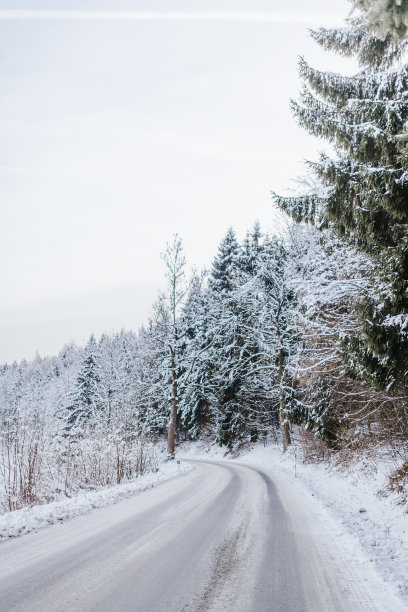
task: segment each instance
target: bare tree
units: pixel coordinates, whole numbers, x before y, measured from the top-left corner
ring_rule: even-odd
[[[167,287],[165,292],[160,295],[155,307],[154,328],[158,339],[165,350],[165,357],[163,365],[169,375],[167,378],[170,384],[170,414],[168,420],[168,451],[170,455],[174,455],[176,439],[178,409],[180,389],[179,385],[182,368],[182,347],[185,331],[180,326],[179,314],[188,291],[185,270],[186,262],[183,251],[183,246],[181,238],[175,234],[171,243],[168,243],[162,256],[166,269],[165,276],[167,280]]]

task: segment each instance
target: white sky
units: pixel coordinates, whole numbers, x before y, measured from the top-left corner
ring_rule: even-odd
[[[208,267],[227,228],[232,224],[241,239],[257,218],[266,230],[273,231],[278,222],[270,197],[270,190],[285,191],[302,171],[301,159],[315,157],[321,145],[298,128],[289,111],[289,97],[295,97],[299,88],[296,65],[300,53],[317,68],[350,72],[355,66],[321,50],[308,38],[307,27],[340,25],[350,9],[347,0],[293,0],[283,5],[276,0],[139,1],[103,0],[0,1],[0,188],[1,208],[0,243],[2,300],[0,306],[0,362],[32,357],[37,349],[42,354],[54,354],[70,339],[81,343],[92,333],[139,327],[145,320],[164,278],[160,253],[175,231],[183,237],[190,266]]]

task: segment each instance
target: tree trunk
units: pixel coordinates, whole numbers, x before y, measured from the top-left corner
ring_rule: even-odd
[[[282,436],[283,452],[286,452],[287,448],[291,445],[291,440],[289,422],[285,413],[285,401],[283,393],[281,386],[283,377],[283,351],[281,348],[279,355],[279,384],[280,388],[279,393],[279,418]]]
[[[107,421],[107,425],[108,429],[110,428],[111,420],[111,396],[112,392],[110,388],[108,390],[108,410]]]
[[[280,401],[280,416],[279,414],[280,421],[280,425],[282,434],[283,452],[286,452],[287,448],[291,445],[291,440],[289,422],[284,413],[284,408],[285,408],[283,399],[281,396]]]
[[[176,371],[174,355],[172,355],[172,393],[171,412],[171,416],[168,428],[168,453],[174,456],[175,448],[176,427],[177,419],[178,398],[177,379],[177,375]]]

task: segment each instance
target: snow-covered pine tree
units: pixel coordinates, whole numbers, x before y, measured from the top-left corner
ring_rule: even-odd
[[[287,315],[286,305],[288,296],[284,285],[284,249],[280,242],[263,237],[258,223],[247,236],[242,247],[236,243],[234,235],[230,229],[220,247],[212,274],[228,270],[230,276],[221,283],[210,277],[209,288],[210,318],[208,324],[212,340],[206,355],[209,386],[212,396],[211,403],[216,439],[220,444],[232,447],[246,441],[254,441],[277,425],[280,413],[285,447],[290,443],[288,416],[291,409],[287,400],[287,355],[286,336],[288,327],[284,319]],[[227,265],[220,265],[226,252]],[[225,249],[225,244],[232,244],[233,248]],[[235,257],[229,257],[232,251]]]
[[[134,354],[134,362],[133,366],[134,378],[133,384],[134,388],[134,407],[139,416],[138,424],[142,433],[155,436],[164,434],[168,423],[169,415],[169,394],[168,349],[165,342],[166,336],[163,332],[162,321],[162,313],[157,309],[160,301],[153,305],[153,313],[146,327],[142,327],[138,334]]]
[[[246,438],[249,425],[249,420],[243,396],[243,378],[240,366],[247,357],[247,349],[242,331],[242,320],[237,291],[243,280],[243,266],[242,251],[233,229],[229,228],[219,246],[217,254],[213,262],[209,279],[209,294],[210,316],[207,322],[210,345],[206,355],[206,365],[211,396],[211,401],[213,416],[214,435],[219,444],[231,447]]]
[[[103,334],[99,340],[98,351],[99,356],[97,376],[99,377],[99,395],[104,414],[106,418],[104,425],[106,430],[110,430],[112,424],[116,422],[117,409],[119,401],[118,394],[119,390],[118,371],[119,352],[115,336],[111,335]]]
[[[260,398],[260,388],[264,389],[263,400],[259,404],[259,412],[264,405],[270,413],[269,422],[279,421],[284,452],[291,443],[290,432],[290,421],[293,421],[294,395],[292,381],[291,362],[296,351],[298,330],[292,319],[292,312],[294,308],[294,294],[288,283],[287,266],[287,250],[283,242],[275,237],[271,238],[267,236],[258,257],[255,274],[241,287],[241,302],[247,314],[245,328],[249,342],[252,338],[253,345],[251,362],[247,375],[253,386],[256,381]]]
[[[362,11],[366,17],[369,29],[375,33],[382,41],[391,35],[396,39],[401,39],[407,36],[408,22],[408,0],[353,0],[354,6]]]
[[[141,370],[139,371],[139,363],[142,357],[139,353],[140,345],[140,333],[137,337],[133,332],[125,332],[122,330],[119,334],[115,336],[115,342],[117,346],[117,360],[116,364],[117,378],[117,394],[116,409],[121,430],[126,438],[130,436],[138,437],[144,434],[146,415],[143,409],[143,394],[140,387]]]
[[[234,230],[230,227],[218,248],[218,252],[213,262],[209,282],[210,287],[214,294],[221,294],[230,292],[233,288],[238,270],[238,264],[240,257],[240,248]]]
[[[181,325],[185,331],[183,352],[184,358],[184,367],[180,382],[180,421],[185,433],[191,438],[196,439],[205,427],[209,425],[210,417],[211,392],[209,384],[209,370],[208,357],[212,342],[210,323],[211,319],[209,295],[205,285],[206,275],[194,273],[191,280],[189,292],[181,314]]]
[[[240,269],[246,273],[252,275],[256,273],[257,264],[259,263],[259,256],[262,250],[262,236],[261,227],[259,221],[256,221],[251,231],[246,234],[243,245],[242,251],[240,257]]]
[[[97,418],[101,416],[102,404],[100,393],[100,380],[98,357],[98,347],[94,335],[92,335],[84,349],[81,365],[76,381],[75,388],[73,392],[69,403],[66,409],[66,423],[65,430],[69,432],[90,424]]]
[[[382,40],[370,34],[356,21],[347,28],[312,31],[312,37],[324,48],[344,55],[357,57],[362,68],[355,76],[347,77],[314,69],[301,58],[299,70],[304,86],[300,103],[292,102],[293,112],[300,125],[312,134],[325,139],[336,147],[337,156],[332,158],[322,154],[319,163],[308,163],[323,188],[303,197],[286,198],[275,196],[276,203],[298,221],[303,220],[321,227],[328,227],[366,253],[377,263],[375,275],[381,278],[377,299],[366,299],[361,307],[362,332],[360,338],[348,338],[345,352],[350,374],[366,380],[378,388],[396,389],[408,385],[408,336],[405,330],[408,320],[408,157],[402,153],[400,136],[408,119],[408,65],[396,66],[404,47],[394,44],[390,38]]]

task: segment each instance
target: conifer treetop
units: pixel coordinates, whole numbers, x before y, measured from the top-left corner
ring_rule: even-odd
[[[406,38],[408,27],[408,0],[353,0],[353,5],[365,15],[369,29],[381,40],[385,40],[391,36],[395,41],[400,41]]]

